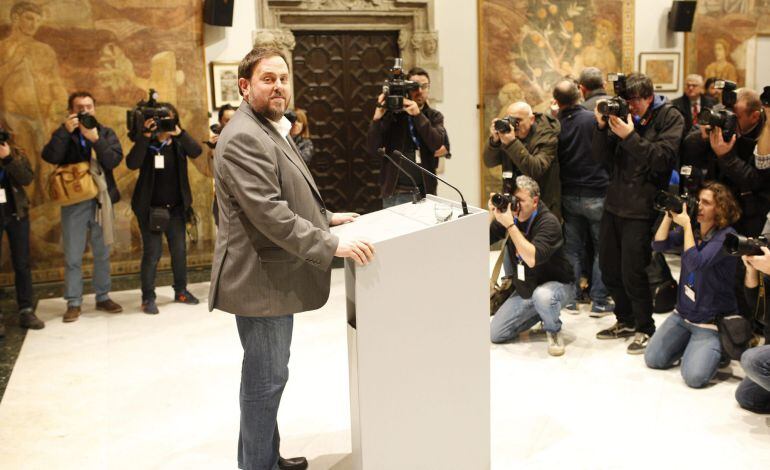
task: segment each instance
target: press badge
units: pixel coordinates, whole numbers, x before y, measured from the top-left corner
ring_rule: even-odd
[[[523,264],[519,263],[517,266],[517,276],[519,281],[525,281],[525,268]]]
[[[0,204],[4,204],[7,203],[7,196],[6,191],[4,188],[0,188]]]
[[[154,168],[157,169],[164,169],[164,156],[161,154],[156,154],[154,158]]]
[[[696,300],[695,293],[693,289],[688,285],[685,285],[684,288],[685,295],[693,302],[697,301]]]
[[[415,152],[415,160],[417,164],[421,164],[422,163],[420,149],[416,149]]]

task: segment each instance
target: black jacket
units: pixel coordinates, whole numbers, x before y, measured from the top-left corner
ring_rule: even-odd
[[[592,112],[594,111],[599,101],[610,97],[603,88],[599,88],[590,92],[586,95],[585,100],[581,105],[583,107],[588,110]]]
[[[541,201],[538,206],[538,211],[527,234],[528,221],[519,221],[516,226],[536,248],[535,259],[535,266],[531,268],[524,263],[525,275],[525,281],[519,281],[517,274],[513,273],[512,281],[519,296],[525,299],[530,299],[536,287],[550,281],[556,281],[562,283],[574,283],[574,271],[564,252],[564,241],[561,223],[555,215],[549,211],[546,205]],[[504,238],[506,234],[505,228],[495,220],[490,224],[490,243],[494,243]],[[509,239],[507,247],[507,254],[515,266],[518,262],[514,245]]]
[[[686,95],[682,95],[682,96],[672,101],[672,105],[683,115],[685,124],[684,135],[688,133],[693,126],[692,110],[690,100]],[[709,96],[701,94],[699,106],[700,110],[707,108],[711,108],[717,104],[713,98]]]
[[[148,150],[151,141],[149,137],[139,134],[133,147],[126,158],[126,166],[132,170],[140,169],[132,199],[132,208],[138,218],[142,220],[148,220],[151,206],[155,173],[153,155],[149,155]],[[179,183],[182,195],[183,206],[186,216],[192,204],[192,196],[188,174],[187,157],[196,158],[202,153],[202,149],[192,136],[183,130],[178,136],[172,138],[173,149],[178,159]]]
[[[561,110],[559,114],[559,121],[561,125],[561,131],[558,138],[558,156],[562,186],[562,195],[566,194],[593,197],[604,197],[609,183],[609,178],[606,168],[594,160],[592,154],[592,146],[593,130],[596,123],[594,113],[578,105]]]
[[[17,219],[20,220],[28,216],[29,206],[29,200],[23,187],[32,183],[34,179],[34,173],[28,159],[21,149],[11,145],[11,154],[7,157],[0,160],[0,167],[5,173],[10,184],[9,190],[12,192],[13,208]]]
[[[683,144],[682,165],[689,165],[702,170],[704,180],[715,180],[724,184],[732,190],[742,210],[741,219],[733,226],[738,233],[752,237],[761,234],[770,206],[770,169],[758,170],[755,165],[754,149],[764,126],[766,117],[762,114],[760,121],[752,131],[737,138],[732,150],[722,158],[717,158],[711,148],[709,141],[701,138],[700,132],[693,131],[685,139]]]
[[[388,197],[392,195],[397,185],[399,173],[390,161],[377,155],[378,149],[384,147],[389,156],[394,149],[406,154],[410,153],[414,147],[410,134],[408,122],[408,114],[404,112],[395,113],[387,112],[380,120],[371,122],[367,138],[367,149],[373,158],[382,159],[380,176],[381,192],[381,197]],[[441,112],[431,108],[426,104],[419,115],[413,117],[413,123],[419,143],[422,162],[421,166],[434,174],[439,160],[433,155],[445,142],[446,131],[444,127],[444,118]],[[427,194],[436,194],[437,180],[421,173],[423,188]],[[409,164],[404,164],[402,168],[407,169]],[[416,178],[419,185],[421,178]]]
[[[610,181],[605,202],[605,210],[617,216],[633,219],[653,219],[656,214],[653,205],[654,196],[658,190],[667,188],[678,154],[684,123],[681,114],[668,104],[663,96],[657,96],[651,105],[652,109],[646,125],[638,125],[626,139],[621,140],[609,130],[609,125],[605,125],[604,129],[595,128],[593,138],[593,156],[609,169]]]
[[[97,127],[99,134],[99,139],[92,144],[98,162],[104,170],[110,198],[113,204],[120,200],[120,195],[113,174],[113,169],[117,167],[123,158],[122,148],[116,133],[110,128],[100,125]],[[51,139],[42,151],[42,157],[46,162],[57,165],[77,163],[90,160],[90,156],[81,151],[80,131],[76,129],[73,133],[68,133],[63,124],[52,135]]]

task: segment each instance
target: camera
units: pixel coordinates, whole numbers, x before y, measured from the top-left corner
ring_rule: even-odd
[[[659,190],[654,199],[654,206],[656,210],[663,212],[681,213],[683,209],[684,204],[687,204],[689,217],[694,220],[697,216],[698,204],[698,199],[693,195],[678,196],[678,195],[670,193],[664,190]]]
[[[502,134],[510,133],[512,129],[517,131],[520,121],[520,119],[516,117],[508,115],[501,119],[496,120],[494,123],[494,127],[496,131]]]
[[[626,87],[626,75],[619,73],[612,73],[608,75],[608,81],[612,82],[614,91],[616,96],[598,103],[597,109],[605,121],[609,120],[609,116],[615,116],[625,120],[630,111],[626,99],[627,92]]]
[[[722,129],[723,137],[725,141],[731,140],[737,128],[737,118],[735,114],[724,107],[717,107],[710,109],[705,107],[698,115],[698,123],[701,125],[707,125],[713,128],[718,128]]]
[[[491,199],[493,206],[497,208],[501,212],[506,212],[510,203],[515,211],[518,211],[520,202],[513,194],[516,192],[514,173],[511,171],[503,171],[502,175],[503,181],[503,189],[501,193],[496,193],[492,195]]]
[[[11,134],[9,132],[4,129],[0,128],[0,145],[7,143],[11,138]]]
[[[714,85],[715,89],[719,89],[722,90],[721,99],[724,106],[729,109],[732,109],[735,104],[737,100],[737,84],[734,82],[726,80],[717,80]]]
[[[407,80],[403,68],[403,62],[402,58],[395,58],[394,65],[389,71],[389,78],[383,86],[382,91],[385,97],[385,106],[386,110],[394,112],[403,112],[403,99],[408,96],[410,92],[420,89],[420,84],[413,81]]]
[[[169,132],[174,130],[178,123],[178,118],[168,107],[164,106],[157,101],[159,95],[154,89],[150,89],[148,95],[148,100],[138,102],[135,108],[127,111],[127,119],[128,137],[133,141],[138,134],[151,130],[144,127],[144,122],[149,119],[152,119],[157,127],[151,132],[155,135],[160,132]]]
[[[755,238],[747,237],[737,234],[727,234],[723,246],[724,250],[731,256],[743,256],[741,255],[755,256],[764,254],[760,247],[770,247],[766,238],[762,236]]]
[[[766,107],[770,105],[770,86],[765,86],[763,90],[763,92],[760,96],[760,98],[762,105]]]
[[[84,128],[89,129],[93,129],[98,126],[98,122],[95,117],[88,113],[84,112],[78,112],[77,117],[79,122]]]

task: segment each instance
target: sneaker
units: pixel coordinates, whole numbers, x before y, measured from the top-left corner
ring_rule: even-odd
[[[150,299],[142,302],[142,311],[147,314],[158,314],[159,312],[158,308],[154,299]]]
[[[615,303],[609,302],[593,302],[591,310],[589,316],[593,318],[601,318],[610,315],[614,312]]]
[[[186,289],[182,291],[175,294],[175,302],[182,303],[189,305],[195,305],[199,304],[199,300],[192,294]]]
[[[548,353],[552,356],[558,357],[563,355],[565,351],[565,347],[561,331],[553,333],[551,332],[546,332],[548,343]]]
[[[635,332],[634,327],[617,322],[611,327],[604,330],[602,330],[596,334],[597,339],[613,339],[626,338],[634,336]]]
[[[627,351],[628,354],[638,355],[639,354],[643,354],[646,349],[648,343],[650,338],[650,335],[640,332],[636,332],[633,339],[632,343],[628,346]]]
[[[81,306],[73,306],[68,308],[63,316],[63,322],[72,322],[77,321],[81,313]]]
[[[112,300],[108,298],[108,299],[96,303],[96,310],[103,311],[110,313],[119,313],[123,311],[123,307]]]
[[[575,315],[579,314],[580,312],[577,302],[572,302],[568,304],[563,308],[568,312],[566,313],[569,313]]]
[[[45,324],[35,315],[32,308],[23,308],[19,313],[19,326],[23,328],[31,329],[35,329],[35,330],[44,328]]]

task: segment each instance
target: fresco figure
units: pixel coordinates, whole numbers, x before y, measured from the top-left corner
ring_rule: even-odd
[[[709,77],[717,77],[724,80],[729,80],[737,83],[738,79],[737,71],[734,65],[727,60],[730,48],[729,43],[724,39],[719,38],[714,43],[714,55],[715,59],[713,62],[706,66],[704,76]]]

